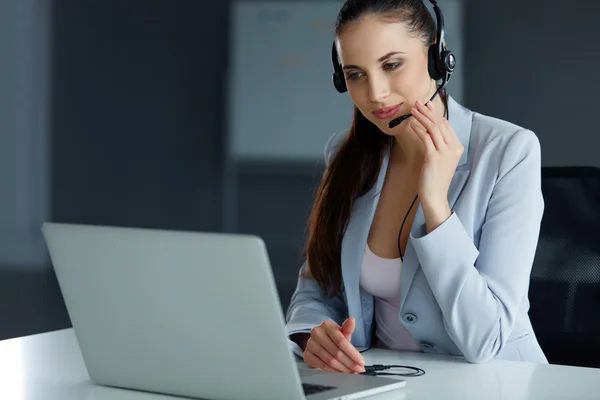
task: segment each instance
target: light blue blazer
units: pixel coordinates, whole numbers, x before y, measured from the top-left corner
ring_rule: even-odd
[[[424,214],[419,205],[412,227],[401,272],[401,307],[398,317],[416,341],[420,343],[424,352],[463,356],[468,362],[479,363],[497,359],[548,363],[539,345],[528,316],[528,287],[544,206],[541,190],[541,156],[539,140],[533,132],[510,123],[468,110],[449,97],[448,119],[465,149],[449,187],[448,199],[453,215],[433,231],[426,234]],[[340,295],[326,300],[317,284],[311,279],[300,276],[286,316],[287,334],[307,332],[328,318],[340,324],[349,316],[356,318],[356,327],[351,339],[354,346],[360,350],[370,347],[373,338],[374,298],[360,288],[359,277],[367,239],[388,165],[389,152],[384,157],[376,184],[371,190],[356,201],[342,243],[341,260],[344,291]],[[326,166],[330,162],[344,140],[346,131],[331,136],[326,147]],[[294,342],[288,341],[291,350],[301,358],[303,352]],[[300,272],[308,268],[304,263]]]

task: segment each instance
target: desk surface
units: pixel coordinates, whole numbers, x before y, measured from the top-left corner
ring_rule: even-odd
[[[367,363],[395,364],[399,363],[421,367],[426,371],[426,376],[407,378],[407,387],[394,392],[371,397],[376,400],[407,399],[507,399],[511,400],[528,399],[600,399],[600,369],[499,361],[482,364],[469,364],[459,358],[373,349],[364,354]],[[63,330],[4,341],[0,341],[0,400],[173,400],[174,397],[96,386],[90,382],[73,329]]]

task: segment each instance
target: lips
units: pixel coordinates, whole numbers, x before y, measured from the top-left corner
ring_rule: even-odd
[[[377,118],[381,119],[385,119],[393,117],[399,110],[401,105],[399,103],[398,105],[389,107],[386,107],[373,111],[373,113]]]

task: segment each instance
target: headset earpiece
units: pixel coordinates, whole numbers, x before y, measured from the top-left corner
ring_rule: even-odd
[[[443,80],[444,85],[449,81],[456,66],[456,59],[453,53],[446,49],[444,42],[444,18],[436,0],[429,0],[433,5],[437,21],[435,43],[430,46],[428,56],[428,68],[430,77],[436,81]]]
[[[347,91],[347,89],[345,79],[343,75],[341,76],[334,72],[333,77],[333,82],[336,89],[339,93],[343,93]]]
[[[443,77],[443,70],[440,66],[439,55],[437,45],[433,44],[429,49],[428,56],[428,68],[429,74],[431,78],[437,81],[441,80]]]
[[[339,93],[343,93],[347,91],[347,88],[343,71],[338,59],[335,43],[334,41],[331,52],[333,67],[334,65],[334,72],[332,78],[334,85],[336,89]]]
[[[445,79],[448,81],[456,66],[456,58],[452,52],[444,49],[440,54],[437,45],[435,44],[429,48],[428,61],[428,70],[431,78],[437,81]]]
[[[445,50],[444,50],[442,54],[443,66],[445,72],[447,76],[446,78],[447,82],[450,78],[456,66],[456,59],[454,55],[451,51]]]

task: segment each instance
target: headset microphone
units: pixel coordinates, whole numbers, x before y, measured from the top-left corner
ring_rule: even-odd
[[[433,5],[437,20],[436,40],[434,44],[430,46],[428,56],[428,69],[430,77],[437,81],[442,80],[442,82],[429,101],[432,101],[441,91],[449,81],[456,66],[456,59],[453,53],[446,49],[444,41],[444,18],[436,0],[429,0]],[[334,85],[337,91],[341,93],[347,91],[346,83],[341,64],[339,62],[334,40],[332,47],[332,60],[334,69],[333,78]],[[408,114],[393,119],[388,125],[389,128],[394,128],[413,115]]]
[[[412,116],[412,114],[407,114],[394,119],[395,120],[390,121],[388,125],[388,128],[393,128],[400,124],[405,120]]]
[[[391,129],[397,126],[403,122],[407,119],[413,115],[411,114],[407,114],[396,118],[389,122],[388,127],[389,128]],[[434,99],[441,91],[445,86],[448,81],[449,80],[445,80],[438,88],[434,94],[430,99],[429,101],[433,101]]]

